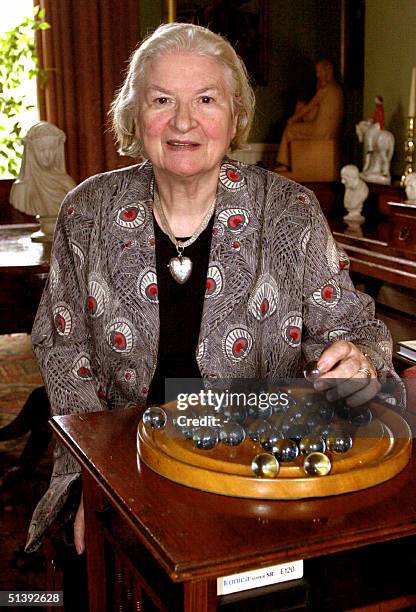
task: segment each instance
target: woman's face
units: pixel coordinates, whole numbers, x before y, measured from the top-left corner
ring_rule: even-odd
[[[226,82],[225,68],[211,58],[196,56],[189,53],[167,53],[156,58],[149,64],[139,105],[136,135],[142,142],[146,156],[151,160],[156,171],[179,177],[190,177],[218,172],[222,158],[228,149],[236,130],[237,117],[233,114],[232,97]]]

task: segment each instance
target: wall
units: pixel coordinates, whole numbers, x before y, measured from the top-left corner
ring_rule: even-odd
[[[392,171],[394,175],[400,176],[404,167],[404,145],[406,118],[407,116],[412,66],[416,64],[416,0],[366,0],[364,110],[364,117],[371,116],[374,108],[374,97],[378,94],[383,95],[386,124],[386,129],[392,131],[396,139],[396,145],[392,165]]]

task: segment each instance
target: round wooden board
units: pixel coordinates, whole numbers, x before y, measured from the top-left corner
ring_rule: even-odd
[[[283,500],[330,496],[359,490],[382,483],[398,474],[408,463],[411,451],[411,433],[408,425],[400,415],[380,404],[374,402],[371,406],[374,418],[370,425],[356,431],[352,449],[344,454],[330,453],[332,468],[330,474],[324,477],[314,477],[306,475],[303,469],[303,456],[289,464],[281,464],[277,479],[255,478],[251,470],[251,464],[253,457],[262,451],[261,446],[247,439],[238,447],[229,447],[221,443],[209,451],[196,449],[191,441],[180,437],[169,416],[172,409],[170,405],[164,407],[168,414],[168,423],[164,430],[148,430],[140,420],[137,435],[138,457],[149,467],[161,475],[178,483],[205,491],[237,497]]]

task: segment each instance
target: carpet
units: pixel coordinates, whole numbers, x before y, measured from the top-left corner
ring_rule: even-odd
[[[23,552],[28,526],[34,507],[48,486],[52,462],[51,447],[47,450],[29,478],[4,478],[5,474],[10,474],[9,470],[16,465],[28,438],[28,434],[17,439],[0,442],[0,551],[0,590],[45,590],[45,560],[41,551],[28,556]],[[36,361],[31,350],[30,338],[27,334],[0,335],[0,427],[7,425],[20,411],[32,391],[43,384]]]

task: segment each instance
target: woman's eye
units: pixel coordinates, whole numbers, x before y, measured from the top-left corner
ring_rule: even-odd
[[[167,103],[168,100],[167,97],[158,97],[156,100],[156,101],[159,105],[163,105]]]
[[[212,102],[213,100],[213,98],[209,96],[202,96],[201,98],[201,102],[205,104],[208,104]]]

